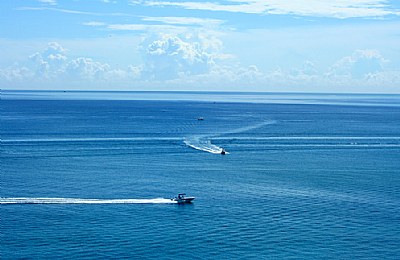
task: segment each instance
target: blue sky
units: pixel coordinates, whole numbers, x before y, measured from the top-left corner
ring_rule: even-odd
[[[187,1],[116,0],[4,0],[0,2],[0,83],[2,89],[101,90],[173,90],[297,92],[400,93],[400,1],[372,0],[264,0]]]

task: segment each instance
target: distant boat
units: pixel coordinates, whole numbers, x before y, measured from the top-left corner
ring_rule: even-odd
[[[225,149],[223,147],[220,153],[223,155],[227,154],[226,153]]]
[[[197,120],[199,121],[203,121],[205,119],[202,117],[198,117]]]
[[[172,201],[176,201],[179,204],[190,203],[196,198],[194,197],[186,197],[186,194],[182,193],[180,194],[178,194],[178,196],[171,199]]]

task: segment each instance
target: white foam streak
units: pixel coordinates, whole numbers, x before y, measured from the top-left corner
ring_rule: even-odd
[[[46,138],[40,139],[42,138],[34,139],[15,139],[3,140],[0,142],[5,143],[20,143],[24,142],[28,143],[37,142],[102,142],[123,141],[173,141],[180,140],[183,138],[177,137],[131,137],[133,138],[127,137],[124,137],[120,138]]]
[[[215,145],[210,142],[210,140],[205,140],[200,137],[192,137],[184,140],[184,143],[190,147],[194,148],[194,149],[207,152],[216,154],[220,154],[222,152],[222,148]],[[229,154],[227,151],[226,154]]]
[[[148,199],[92,199],[70,198],[0,198],[0,204],[176,204],[176,201],[172,201],[171,199],[162,198]]]
[[[226,132],[207,135],[202,135],[189,137],[185,138],[184,143],[190,147],[195,149],[198,150],[215,154],[220,154],[223,150],[223,148],[215,145],[211,143],[210,138],[216,138],[216,139],[220,136],[228,134],[235,134],[244,132],[259,128],[263,126],[276,123],[276,121],[271,120],[269,121],[264,121],[260,123],[253,125],[235,129],[229,130],[224,131]],[[225,155],[230,153],[225,151]]]
[[[245,132],[256,129],[260,128],[267,125],[276,124],[276,121],[272,120],[268,120],[270,121],[264,121],[257,124],[248,126],[235,129],[226,131],[226,132],[219,134],[214,135],[214,136],[218,136],[228,134],[235,134]]]
[[[268,137],[234,137],[234,139],[239,140],[400,140],[400,136],[391,136],[393,137],[387,136],[388,137],[380,136],[373,136],[369,137],[359,136],[272,136]],[[232,139],[232,137],[218,137],[219,140]]]

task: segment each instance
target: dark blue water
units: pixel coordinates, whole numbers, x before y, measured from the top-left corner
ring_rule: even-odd
[[[36,204],[1,204],[1,258],[125,258],[148,259],[356,259],[399,259],[400,253],[400,107],[377,102],[373,106],[236,103],[179,101],[98,100],[1,100],[1,203],[21,198],[33,200]],[[172,197],[181,191],[197,197],[193,205],[177,205],[151,199]],[[115,199],[136,199],[142,203],[113,203]],[[223,146],[230,154],[224,156],[216,153]],[[41,198],[54,198],[53,204],[43,204]],[[106,203],[91,203],[89,199],[97,199]]]

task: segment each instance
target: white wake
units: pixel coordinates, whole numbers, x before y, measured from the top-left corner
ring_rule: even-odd
[[[222,150],[222,147],[219,147],[213,144],[212,144],[210,140],[206,139],[208,137],[194,136],[196,137],[191,137],[185,138],[184,143],[190,147],[195,149],[198,150],[216,154],[221,154]],[[227,151],[226,154],[229,154]]]
[[[188,146],[194,149],[215,154],[221,154],[223,148],[211,143],[211,138],[218,138],[224,135],[231,134],[235,134],[244,132],[260,128],[266,125],[275,124],[276,121],[271,120],[269,121],[265,121],[252,125],[235,129],[227,130],[223,132],[219,133],[212,134],[206,135],[200,135],[188,137],[184,138],[184,143]],[[225,152],[225,154],[229,154],[229,152]]]
[[[163,204],[178,203],[169,199],[164,198],[146,199],[93,199],[71,198],[0,198],[0,204]]]

